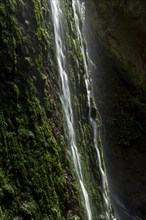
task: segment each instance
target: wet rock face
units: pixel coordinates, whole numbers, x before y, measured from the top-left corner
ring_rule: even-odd
[[[88,41],[90,55],[97,68],[93,70],[93,79],[96,102],[102,117],[104,130],[103,132],[104,154],[113,207],[118,220],[141,219],[146,219],[146,158],[146,70],[145,66],[146,56],[146,6],[146,2],[141,0],[130,1],[114,1],[102,0],[104,1],[94,0],[90,1],[86,0],[86,13],[87,29],[90,29],[90,36],[86,33]],[[96,43],[90,43],[91,41]]]
[[[124,0],[118,1],[114,0],[110,1],[106,0],[101,1],[97,0],[92,0],[92,3],[86,0],[87,7],[91,9],[92,13],[86,15],[92,17],[92,25],[95,32],[98,37],[103,41],[107,48],[111,50],[114,55],[123,63],[129,66],[129,65],[137,71],[141,72],[141,81],[145,78],[144,74],[146,70],[146,46],[145,48],[146,42],[146,28],[145,24],[146,18],[146,2],[143,0],[134,0],[136,1],[128,0]]]

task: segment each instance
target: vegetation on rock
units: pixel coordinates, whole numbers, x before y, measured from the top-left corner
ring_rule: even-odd
[[[79,208],[80,206],[75,179],[69,168],[69,163],[66,154],[66,142],[64,138],[63,123],[63,117],[60,100],[58,94],[58,73],[54,51],[53,30],[50,20],[50,11],[47,1],[32,0],[34,1],[7,0],[0,4],[0,46],[1,50],[0,55],[0,131],[0,205],[0,219],[53,219],[72,219],[76,213],[81,216]]]

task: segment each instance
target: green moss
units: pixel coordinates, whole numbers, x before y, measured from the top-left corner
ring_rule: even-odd
[[[28,3],[21,0],[8,0],[7,2],[3,2],[0,7],[0,28],[1,32],[0,39],[1,56],[0,71],[0,103],[1,107],[0,116],[0,179],[1,183],[0,194],[1,205],[0,212],[0,219],[8,220],[11,219],[44,219],[73,220],[77,215],[80,220],[87,219],[80,187],[75,174],[70,154],[66,153],[68,149],[68,145],[65,135],[65,121],[59,96],[59,77],[55,52],[53,30],[49,6],[47,0],[34,0]],[[68,48],[67,59],[70,64],[67,68],[69,75],[72,94],[72,103],[74,111],[76,137],[79,151],[81,155],[83,171],[87,188],[89,192],[93,215],[93,218],[103,213],[103,207],[101,193],[98,187],[100,179],[96,166],[96,154],[92,138],[92,130],[89,120],[89,113],[86,88],[84,78],[85,73],[84,66],[76,29],[71,2],[62,1],[64,10],[66,17],[70,12],[71,18],[69,22],[67,18],[64,21],[66,44]],[[92,98],[92,109],[96,118],[98,118],[98,113],[95,107],[94,101]],[[73,34],[71,30],[71,24],[73,29]],[[140,104],[135,100],[138,106]],[[76,45],[75,49],[74,41]]]
[[[79,198],[76,187],[74,185],[75,179],[69,169],[69,163],[66,157],[66,144],[63,136],[63,125],[64,121],[58,92],[59,88],[58,83],[58,71],[56,65],[56,60],[54,52],[53,33],[47,1],[41,1],[35,0],[31,3],[20,1],[9,1],[1,3],[0,10],[0,29],[2,33],[0,36],[1,59],[0,68],[1,66],[0,83],[0,103],[1,107],[0,116],[0,180],[1,182],[0,195],[1,206],[0,211],[0,219],[41,219],[56,219],[63,220],[67,218],[67,213],[71,210],[74,215],[80,215],[79,204]]]
[[[77,31],[74,18],[73,17],[73,11],[71,3],[66,4],[64,0],[62,0],[64,6],[64,10],[66,14],[70,13],[70,20],[65,20],[64,24],[66,36],[66,44],[68,45],[67,52],[66,56],[69,64],[68,67],[68,72],[70,81],[70,85],[72,97],[72,103],[74,115],[75,123],[76,138],[78,150],[80,154],[82,168],[84,179],[89,196],[92,211],[93,219],[99,217],[101,213],[104,217],[104,210],[103,205],[102,194],[99,189],[100,181],[100,177],[98,172],[97,155],[94,145],[93,141],[93,137],[92,128],[89,119],[89,110],[87,98],[87,94],[84,77],[86,73],[84,67],[83,59],[77,35]],[[92,115],[96,120],[98,125],[100,125],[100,118],[94,102],[93,96],[91,100],[92,110]],[[84,219],[88,218],[87,217],[85,212],[85,214]],[[82,197],[82,203],[84,203],[84,199]],[[80,185],[76,186],[80,189]],[[80,192],[82,194],[81,189]]]

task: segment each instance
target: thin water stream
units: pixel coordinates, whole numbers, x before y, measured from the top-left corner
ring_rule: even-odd
[[[50,3],[51,3],[52,17],[53,22],[54,26],[54,30],[56,49],[56,54],[58,65],[59,72],[60,76],[61,88],[60,96],[65,116],[67,126],[69,143],[71,150],[76,173],[80,184],[84,200],[85,206],[87,212],[88,220],[92,220],[92,215],[90,206],[88,193],[85,187],[85,185],[83,177],[81,163],[79,154],[76,142],[76,140],[74,128],[74,120],[72,106],[71,101],[71,97],[68,77],[65,66],[66,66],[65,47],[63,37],[63,13],[60,6],[60,0],[51,0]]]
[[[101,186],[102,194],[104,203],[106,220],[110,220],[111,219],[110,210],[110,204],[107,191],[108,189],[107,179],[102,166],[101,157],[99,148],[98,143],[99,134],[97,132],[97,124],[93,117],[92,119],[91,110],[91,97],[92,93],[91,89],[92,87],[91,83],[90,70],[88,63],[89,62],[91,62],[89,56],[88,57],[88,52],[85,47],[84,38],[82,31],[80,27],[81,26],[83,25],[84,21],[84,4],[82,4],[78,1],[80,0],[72,0],[72,6],[73,8],[75,21],[77,30],[78,38],[80,44],[80,48],[82,53],[85,71],[85,81],[88,99],[89,113],[89,119],[92,126],[93,132],[94,144],[97,154],[98,165],[101,178],[102,181]],[[82,25],[79,24],[83,23],[82,24]]]

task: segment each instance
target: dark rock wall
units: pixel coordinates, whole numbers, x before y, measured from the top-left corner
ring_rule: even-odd
[[[113,1],[115,0],[107,1],[106,0],[100,1],[96,0],[90,1],[86,0],[86,20],[85,25],[87,39],[90,55],[96,66],[93,70],[92,78],[96,102],[102,117],[103,125],[103,140],[104,154],[112,202],[116,216],[118,220],[141,219],[146,218],[146,157],[146,71],[145,67],[146,53],[146,30],[145,26],[146,20],[146,1]]]

